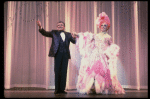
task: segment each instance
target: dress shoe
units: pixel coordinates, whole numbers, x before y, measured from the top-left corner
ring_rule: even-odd
[[[66,94],[68,93],[62,90],[60,90],[60,93],[62,94]]]
[[[55,90],[54,94],[58,94],[61,93],[57,90]]]

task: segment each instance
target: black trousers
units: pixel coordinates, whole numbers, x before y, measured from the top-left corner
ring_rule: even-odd
[[[55,62],[54,66],[55,76],[55,90],[65,90],[66,84],[67,69],[68,65],[68,60],[67,53],[58,52],[55,57],[54,63]]]

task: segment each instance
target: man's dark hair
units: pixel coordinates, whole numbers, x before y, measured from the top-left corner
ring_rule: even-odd
[[[65,28],[65,23],[62,21],[60,21],[56,24],[61,23],[63,23]]]

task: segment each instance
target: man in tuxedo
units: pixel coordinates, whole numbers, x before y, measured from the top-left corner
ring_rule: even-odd
[[[64,91],[66,86],[66,78],[67,72],[68,60],[71,58],[70,53],[69,47],[70,41],[74,44],[76,43],[76,40],[74,35],[71,35],[71,33],[67,32],[64,31],[65,27],[65,23],[61,21],[60,20],[57,24],[57,30],[47,31],[46,31],[41,27],[41,23],[38,19],[37,24],[39,27],[39,32],[44,36],[53,38],[52,39],[52,41],[49,53],[49,57],[54,57],[54,64],[55,80],[55,90],[54,94],[63,93],[63,94],[67,94],[68,93]]]

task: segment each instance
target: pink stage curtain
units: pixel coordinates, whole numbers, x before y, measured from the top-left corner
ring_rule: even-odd
[[[56,25],[59,20],[64,21],[66,25],[65,30],[69,32],[84,32],[88,31],[94,33],[100,32],[96,26],[95,21],[99,14],[99,13],[104,12],[109,16],[111,22],[111,26],[108,32],[113,38],[113,42],[120,46],[120,54],[118,58],[117,73],[118,78],[123,88],[142,89],[148,89],[148,26],[148,1],[59,1],[61,2],[51,1],[9,1],[4,3],[4,79],[5,89],[9,89],[13,87],[39,87],[49,89],[54,89],[54,58],[48,57],[48,54],[51,43],[51,38],[44,37],[39,33],[37,23],[36,25],[36,20],[40,20],[43,28],[47,31],[51,31],[52,29],[56,29]],[[80,66],[80,62],[81,58],[77,51],[76,47],[71,42],[70,46],[71,58],[69,61],[67,76],[67,82],[66,89],[76,89],[77,78]]]

